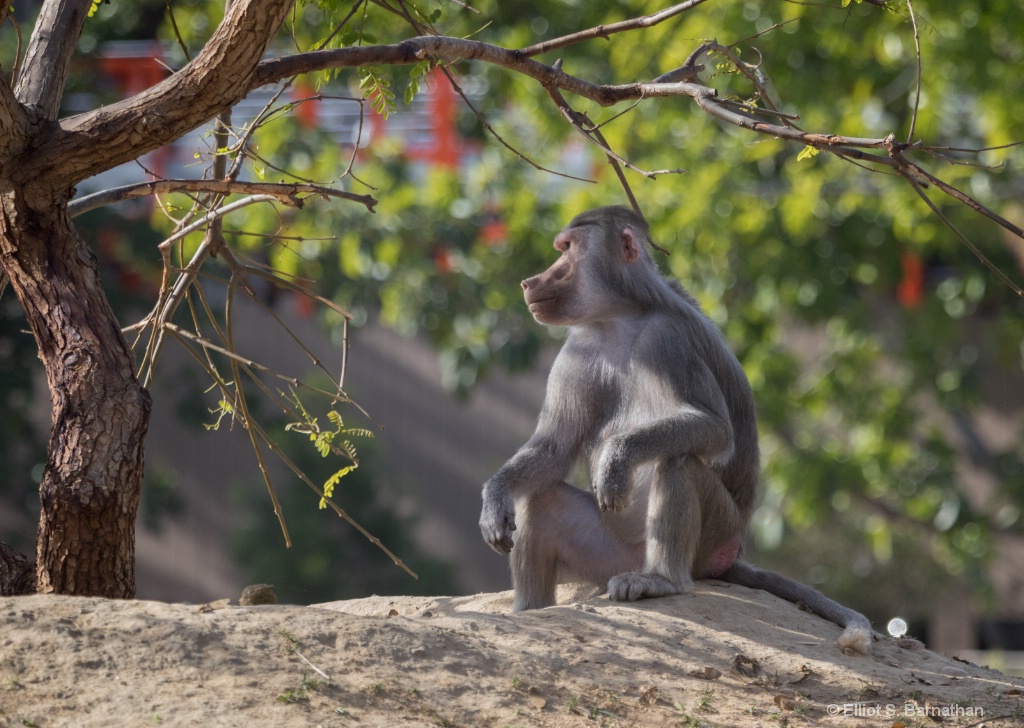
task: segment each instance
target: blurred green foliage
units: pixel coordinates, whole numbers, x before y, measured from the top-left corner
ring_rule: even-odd
[[[634,107],[605,109],[569,96],[569,102],[599,123],[612,148],[643,169],[686,169],[685,175],[628,176],[659,244],[671,252],[662,267],[685,284],[729,337],[750,377],[759,408],[765,468],[762,503],[754,517],[752,546],[769,561],[788,559],[794,572],[817,571],[816,583],[842,593],[869,579],[899,573],[963,575],[983,593],[981,570],[998,534],[1021,536],[1024,307],[932,214],[903,180],[846,163],[825,153],[799,158],[804,148],[716,123],[685,98],[645,100]],[[426,166],[403,155],[399,136],[372,137],[339,185],[380,199],[375,216],[356,205],[323,202],[301,211],[251,206],[229,219],[230,229],[288,238],[229,235],[230,243],[286,272],[307,277],[363,321],[374,317],[406,333],[427,334],[443,359],[447,386],[462,393],[495,365],[513,370],[527,366],[553,335],[532,322],[521,302],[518,281],[548,265],[552,237],[573,215],[590,206],[626,201],[601,154],[577,139],[537,83],[500,69],[466,62],[449,68],[502,139],[541,165],[594,180],[589,184],[538,171],[496,142],[472,113],[462,109],[457,123],[468,150],[458,169]],[[730,46],[765,75],[775,99],[806,130],[856,136],[908,138],[917,92],[914,32],[905,3],[827,5],[751,2],[705,3],[662,25],[564,48],[539,59],[598,84],[644,82],[678,66],[707,38]],[[916,159],[1006,218],[1024,220],[1022,148],[1003,146],[1024,139],[1024,46],[1017,1],[995,0],[982,6],[917,2],[923,74],[913,139],[958,150]],[[552,0],[470,2],[477,14],[453,2],[400,2],[444,35],[463,36],[512,48],[663,9],[665,2]],[[279,45],[280,53],[313,48],[336,29],[327,45],[389,43],[420,33],[378,5],[344,0],[301,3]],[[256,133],[259,156],[274,163],[273,178],[339,181],[353,152],[289,115]],[[1002,270],[1020,282],[1022,243],[965,207],[929,190],[946,215]],[[141,25],[163,2],[102,5],[79,46],[86,53],[125,28],[178,43],[167,19]],[[193,55],[219,20],[220,3],[176,0],[173,5],[182,41]],[[719,56],[710,55],[700,79],[726,97],[753,100],[755,90]],[[372,69],[395,94],[397,115],[420,88],[422,67]],[[306,79],[329,95],[358,97],[367,68]],[[896,302],[908,254],[924,263],[924,296],[915,308]],[[1014,430],[993,441],[979,434],[979,415],[994,412]],[[969,469],[984,487],[969,495],[962,485]],[[848,549],[828,549],[841,532]]]

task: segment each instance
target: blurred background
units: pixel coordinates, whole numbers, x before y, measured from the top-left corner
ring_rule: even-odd
[[[270,582],[283,602],[308,603],[376,594],[459,594],[510,588],[506,563],[478,537],[479,486],[530,435],[560,336],[531,322],[518,283],[552,261],[551,238],[575,213],[626,199],[601,153],[573,135],[539,86],[495,69],[458,63],[450,68],[464,99],[436,69],[369,69],[312,77],[255,92],[232,111],[238,134],[271,102],[282,109],[257,131],[245,179],[312,180],[379,198],[376,215],[345,201],[310,201],[303,210],[251,206],[224,220],[226,239],[239,253],[293,275],[352,314],[344,388],[359,405],[339,408],[347,426],[370,428],[374,437],[354,437],[361,465],[338,483],[334,499],[420,576],[414,580],[334,513],[316,508],[319,498],[281,465],[272,474],[293,542],[287,550],[246,433],[224,420],[215,432],[217,398],[187,353],[169,348],[158,369],[138,532],[138,597],[197,602],[236,596],[249,583]],[[646,101],[624,112],[569,100],[599,123],[611,146],[642,169],[684,169],[686,173],[629,177],[658,243],[672,253],[660,266],[683,282],[725,332],[752,381],[759,412],[765,475],[747,544],[749,560],[793,576],[868,614],[878,630],[898,615],[935,650],[989,650],[984,662],[1018,670],[1024,645],[1024,303],[944,227],[902,181],[821,155],[799,158],[802,148],[719,125],[685,99]],[[870,137],[908,134],[916,86],[913,28],[904,9],[742,2],[701,6],[661,26],[559,51],[567,71],[601,84],[647,80],[679,66],[704,39],[716,38],[759,67],[784,112],[799,114],[804,129]],[[1008,219],[1024,224],[1024,154],[1010,143],[1024,139],[1024,43],[1017,4],[1006,0],[975,7],[930,7],[920,14],[923,84],[915,138],[958,150],[933,153],[930,169]],[[78,113],[140,92],[188,61],[217,24],[224,6],[198,0],[172,3],[180,43],[163,0],[101,4],[81,38],[65,114]],[[0,538],[31,554],[49,415],[45,382],[16,300],[0,297]],[[109,296],[127,326],[153,305],[161,281],[157,245],[172,229],[181,198],[125,202],[84,214],[75,222],[100,259]],[[318,376],[289,330],[336,373],[344,346],[340,316],[311,307],[304,298],[266,286],[234,313],[239,352],[288,376]],[[430,4],[438,31],[514,47],[661,9],[657,2],[586,3],[562,0],[505,4],[483,0],[476,15],[455,4]],[[281,37],[280,53],[309,49],[357,9],[331,45],[396,41],[406,36],[394,16],[358,2],[303,4]],[[209,127],[81,185],[80,196],[146,178],[201,178],[216,148]],[[1012,280],[1024,280],[1023,244],[967,208],[936,197],[946,215]],[[261,413],[290,457],[320,484],[339,469],[269,407]],[[712,54],[700,81],[743,101],[753,89]],[[0,28],[0,64],[11,69],[17,38],[10,24]],[[538,169],[495,141],[467,100],[509,145],[559,176]],[[18,3],[15,15],[27,34],[38,4]],[[225,300],[224,283],[211,276],[203,284],[211,303]]]

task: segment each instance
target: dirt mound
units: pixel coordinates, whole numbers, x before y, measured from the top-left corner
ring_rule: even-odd
[[[877,638],[868,657],[843,654],[834,642],[841,629],[770,595],[736,586],[704,582],[685,595],[624,605],[565,591],[566,605],[512,616],[510,592],[453,598],[379,597],[311,606],[188,605],[45,596],[0,599],[0,726],[204,725],[315,726],[511,726],[642,725],[780,726],[930,725],[937,716],[943,725],[966,726],[986,718],[992,726],[1024,723],[1024,681],[887,638]]]

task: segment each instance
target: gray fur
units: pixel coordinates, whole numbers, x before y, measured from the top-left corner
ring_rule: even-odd
[[[648,252],[649,234],[645,221],[626,207],[596,209],[578,216],[554,240],[562,256],[545,272],[523,282],[526,301],[538,322],[569,326],[569,335],[549,374],[545,399],[534,434],[484,486],[480,527],[485,540],[498,552],[510,553],[516,611],[552,605],[558,581],[580,580],[606,586],[611,599],[627,600],[681,593],[695,579],[715,577],[760,588],[805,605],[846,628],[841,645],[864,652],[872,634],[867,620],[810,588],[736,561],[753,505],[760,465],[753,397],[744,372],[719,331],[680,285],[661,276]],[[564,482],[581,457],[589,466],[593,492],[578,490]]]

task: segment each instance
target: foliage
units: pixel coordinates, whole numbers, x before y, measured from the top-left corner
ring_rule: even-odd
[[[291,394],[295,409],[301,417],[301,422],[293,422],[286,425],[285,430],[306,433],[322,458],[327,458],[332,454],[343,456],[348,462],[328,476],[322,487],[323,494],[318,504],[319,510],[327,509],[328,499],[333,498],[334,490],[342,478],[360,465],[355,446],[349,438],[355,437],[372,438],[374,434],[369,429],[346,427],[341,414],[334,409],[327,411],[327,418],[334,429],[323,429],[319,426],[317,418],[309,414],[294,390]]]

